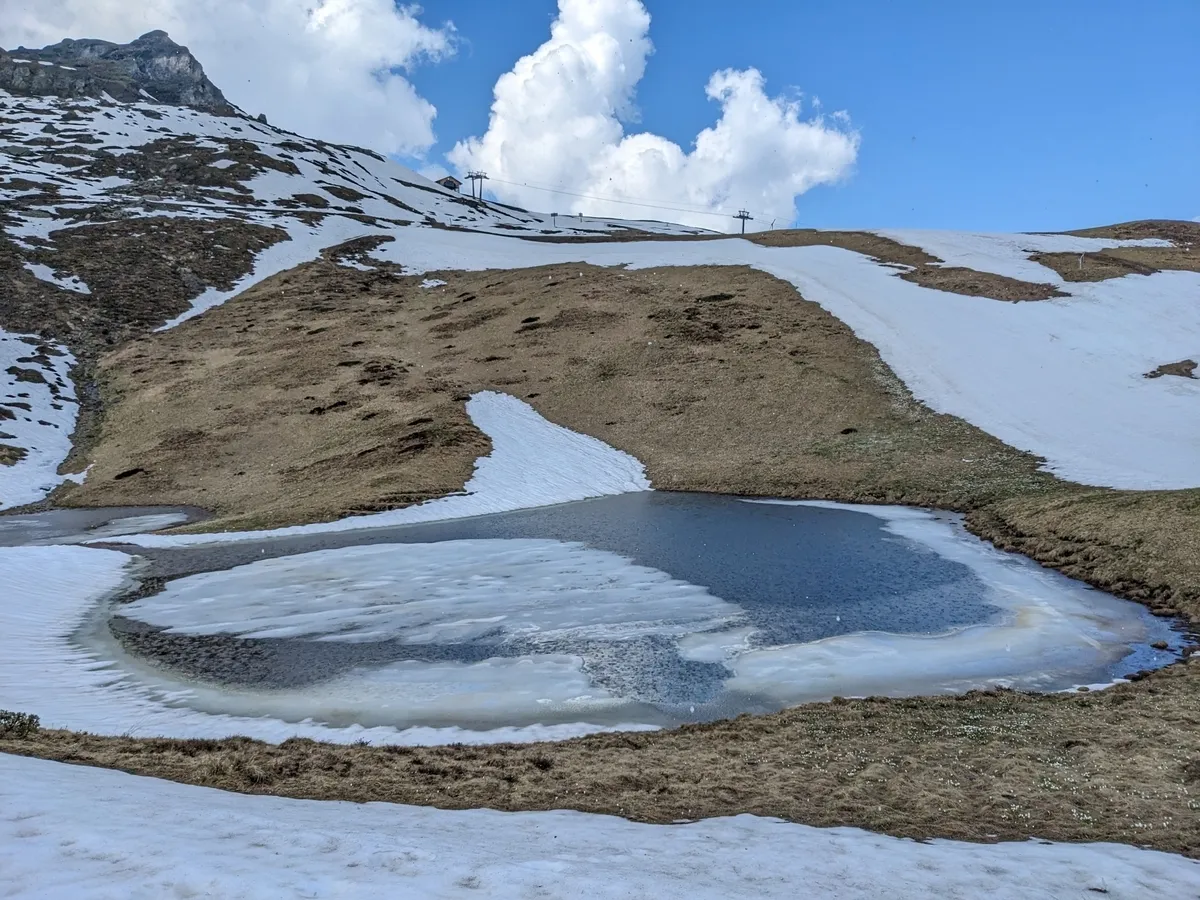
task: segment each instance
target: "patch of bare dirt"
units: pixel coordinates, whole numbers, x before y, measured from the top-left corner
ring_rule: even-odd
[[[6,465],[11,466],[16,464],[25,458],[28,454],[27,450],[20,447],[4,444],[0,444],[0,465]]]
[[[227,201],[234,198],[230,191],[252,200],[253,194],[244,184],[263,171],[273,170],[298,176],[299,170],[293,162],[279,159],[262,152],[258,145],[248,140],[182,135],[158,138],[137,148],[137,152],[116,155],[100,151],[82,173],[93,178],[119,176],[131,181],[130,190],[145,194],[187,197],[190,190],[224,188],[227,192],[209,195]],[[190,195],[194,197],[206,196],[202,191]]]
[[[1153,379],[1168,375],[1194,379],[1196,378],[1195,372],[1197,367],[1197,361],[1187,359],[1172,363],[1163,364],[1149,372],[1145,373],[1144,377]]]
[[[1167,240],[1177,244],[1200,244],[1200,223],[1181,220],[1139,220],[1120,224],[1063,232],[1075,236],[1127,240],[1156,239]]]
[[[1132,274],[1147,275],[1160,271],[1171,270],[1200,272],[1200,223],[1164,220],[1151,220],[1077,231],[1068,233],[1076,236],[1126,240],[1156,239],[1172,241],[1173,247],[1119,247],[1085,254],[1065,253],[1048,253],[1032,255],[1031,259],[1055,270],[1068,282],[1099,281]]]
[[[197,220],[182,218],[152,217],[87,224],[52,233],[52,249],[19,253],[9,244],[7,258],[0,265],[0,280],[5,288],[0,304],[0,323],[7,329],[35,333],[68,344],[78,354],[104,350],[144,332],[185,311],[192,300],[210,286],[226,290],[251,269],[256,254],[288,236],[284,231],[233,219]],[[21,266],[21,256],[53,266],[60,274],[77,276],[91,289],[89,296],[60,289],[37,280]]]
[[[24,251],[0,234],[0,327],[10,331],[36,334],[67,345],[79,361],[72,374],[81,406],[71,452],[61,471],[76,471],[78,459],[93,439],[101,412],[92,370],[98,356],[132,337],[147,332],[184,311],[208,287],[227,289],[252,269],[256,254],[288,236],[285,231],[232,219],[202,220],[168,217],[148,217],[99,222],[56,231],[45,249]],[[35,278],[23,265],[26,259],[51,265],[60,275],[76,276],[89,286],[90,294],[75,293]]]
[[[928,288],[964,295],[1014,302],[1037,301],[1069,295],[1049,283],[1026,282],[991,273],[981,272],[968,268],[926,265],[901,273],[899,277]]]

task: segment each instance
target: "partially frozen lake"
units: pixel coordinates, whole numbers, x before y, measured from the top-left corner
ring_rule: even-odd
[[[312,534],[179,549],[136,549],[147,562],[141,577],[168,579],[159,591],[115,600],[78,638],[173,704],[211,715],[252,716],[333,726],[458,728],[473,731],[568,725],[654,727],[776,709],[829,696],[938,693],[997,685],[1047,691],[1101,683],[1175,658],[1148,645],[1176,639],[1169,625],[1142,609],[990,547],[966,533],[953,516],[908,509],[749,501],[713,495],[643,491],[533,509],[421,524]]]

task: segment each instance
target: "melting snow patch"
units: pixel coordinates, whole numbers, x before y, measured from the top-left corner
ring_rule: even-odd
[[[71,450],[70,436],[74,428],[78,407],[69,372],[75,361],[71,355],[40,338],[13,334],[0,330],[0,435],[0,444],[16,448],[22,457],[11,466],[0,463],[0,510],[39,501],[68,477],[57,474],[57,469]],[[38,352],[41,346],[48,352]]]
[[[898,900],[979,897],[1001,900],[1102,895],[1115,900],[1196,896],[1200,889],[1200,864],[1185,857],[1115,844],[1035,841],[981,844],[944,840],[912,841],[845,827],[824,829],[747,815],[706,820],[682,825],[647,825],[614,817],[566,811],[507,813],[485,810],[448,810],[383,803],[302,800],[239,794],[94,768],[13,756],[0,756],[0,841],[9,849],[4,883],[9,896],[90,898],[186,896],[439,897],[652,898],[710,900],[738,897],[861,900],[885,896]]]
[[[61,276],[52,268],[43,264],[25,262],[24,267],[40,280],[50,283],[62,289],[90,296],[91,291],[87,284],[75,276]]]
[[[475,425],[492,440],[492,453],[479,459],[464,492],[402,509],[322,523],[263,531],[186,535],[148,535],[129,538],[128,543],[149,547],[169,547],[347,530],[434,521],[507,511],[650,489],[642,464],[633,457],[593,438],[549,422],[518,398],[494,392],[482,392],[474,395],[465,407]]]
[[[1028,258],[1034,253],[1089,253],[1117,247],[1170,247],[1172,242],[1160,239],[1125,240],[1090,238],[1053,234],[995,234],[913,229],[895,229],[874,232],[880,236],[905,244],[918,247],[942,260],[944,266],[969,268],[1030,282],[1062,284],[1065,280],[1055,271]]]
[[[209,163],[210,167],[223,170],[238,165],[235,161],[227,159],[220,159],[213,162]]]

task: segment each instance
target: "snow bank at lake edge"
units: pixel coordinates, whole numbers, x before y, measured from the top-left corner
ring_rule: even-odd
[[[842,900],[990,897],[994,900],[1032,900],[1101,894],[1116,900],[1196,896],[1200,891],[1200,863],[1184,857],[1122,845],[1029,842],[981,844],[944,840],[917,842],[846,827],[824,829],[747,815],[676,825],[645,825],[609,816],[564,811],[507,813],[484,810],[447,810],[380,803],[300,800],[230,793],[94,768],[0,755],[0,840],[7,849],[5,887],[11,897],[146,898],[204,895],[271,898],[283,896],[348,897],[411,896],[518,898],[644,898],[714,900],[740,896]]]

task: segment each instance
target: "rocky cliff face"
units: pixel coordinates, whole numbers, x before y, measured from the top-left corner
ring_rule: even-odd
[[[127,102],[151,100],[170,105],[191,107],[219,115],[230,115],[237,112],[205,74],[202,66],[186,48],[177,44],[163,31],[152,31],[125,45],[92,39],[66,40],[39,50],[20,47],[13,51],[0,50],[0,88],[16,95],[72,98],[109,96],[118,101]]]

